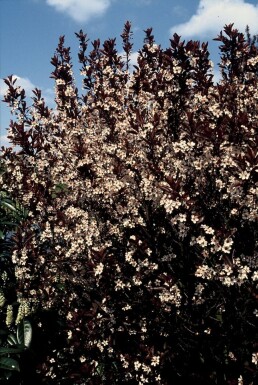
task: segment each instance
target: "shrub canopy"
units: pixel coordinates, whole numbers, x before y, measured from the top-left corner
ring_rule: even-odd
[[[131,25],[127,21],[122,34],[124,57],[117,53],[115,39],[109,39],[101,45],[99,39],[92,42],[92,50],[87,54],[88,38],[82,31],[76,34],[80,42],[79,58],[85,92],[81,96],[75,86],[69,48],[65,47],[62,36],[53,59],[56,100],[55,110],[48,108],[39,90],[35,88],[31,106],[27,104],[24,90],[16,86],[13,76],[4,79],[9,88],[4,98],[16,117],[10,124],[8,137],[14,146],[1,149],[5,172],[2,176],[2,188],[28,210],[27,218],[15,233],[15,246],[12,253],[12,263],[15,267],[16,291],[22,317],[25,304],[30,310],[32,318],[41,312],[55,313],[59,320],[58,343],[41,360],[37,367],[47,384],[179,384],[186,380],[201,384],[251,384],[258,378],[255,369],[258,354],[255,324],[258,312],[255,291],[257,279],[257,200],[258,50],[255,43],[228,24],[216,39],[221,43],[221,80],[215,84],[207,44],[194,41],[184,42],[176,33],[165,50],[156,44],[151,29],[147,29],[143,47],[139,51],[137,66],[129,66],[132,49]],[[48,327],[41,318],[39,330],[47,335]]]

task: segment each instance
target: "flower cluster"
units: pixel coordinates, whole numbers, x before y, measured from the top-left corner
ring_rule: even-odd
[[[16,117],[10,124],[9,139],[16,147],[4,148],[1,159],[6,166],[1,185],[28,210],[28,217],[16,232],[12,260],[15,270],[17,295],[20,299],[19,318],[27,311],[24,304],[40,310],[57,312],[63,342],[39,366],[38,371],[47,378],[47,384],[60,384],[67,379],[74,384],[178,384],[181,378],[199,383],[238,383],[241,376],[249,385],[254,381],[257,358],[253,336],[255,329],[255,290],[257,282],[257,172],[258,78],[257,74],[258,48],[230,25],[217,38],[222,44],[221,68],[223,79],[217,84],[213,82],[213,71],[207,44],[191,41],[184,43],[176,33],[168,49],[163,49],[156,44],[151,29],[147,29],[143,47],[139,52],[137,67],[130,73],[131,34],[130,23],[126,23],[122,36],[126,61],[117,53],[114,39],[106,40],[101,48],[99,40],[94,41],[92,51],[87,55],[88,38],[81,30],[77,35],[80,42],[79,58],[85,94],[79,97],[74,81],[70,54],[62,36],[53,60],[56,96],[56,110],[49,110],[39,90],[35,89],[32,106],[27,106],[23,90],[17,88],[12,76],[4,80],[9,88],[5,97]],[[233,352],[235,357],[226,365]]]

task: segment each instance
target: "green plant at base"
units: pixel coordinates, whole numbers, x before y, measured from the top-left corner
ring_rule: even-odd
[[[4,342],[1,341],[0,352],[0,380],[4,380],[9,381],[11,378],[14,372],[21,372],[20,364],[20,360],[23,354],[29,350],[32,338],[32,328],[31,323],[27,319],[23,319],[17,326],[16,330],[16,334],[10,333]],[[3,330],[1,334],[7,334]]]
[[[16,281],[14,275],[13,266],[11,256],[14,244],[13,236],[22,222],[27,216],[27,211],[16,201],[12,199],[6,191],[2,190],[0,192],[0,281],[0,306],[1,310],[0,317],[0,321],[6,326],[0,330],[0,380],[8,383],[13,380],[14,374],[18,374],[21,370],[20,361],[24,353],[28,351],[31,342],[32,334],[32,330],[31,323],[26,319],[21,320],[14,330],[16,334],[10,333],[7,327],[10,327],[12,323],[12,315],[8,317],[9,306],[12,310],[12,306],[7,303],[15,302],[16,294]],[[4,169],[1,166],[0,173],[4,173]],[[4,313],[6,319],[1,319]]]

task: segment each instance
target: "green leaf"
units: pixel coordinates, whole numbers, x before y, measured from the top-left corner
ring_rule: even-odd
[[[224,320],[222,318],[222,314],[218,313],[217,312],[216,317],[217,321],[221,322]]]
[[[15,212],[17,211],[15,207],[11,204],[7,203],[9,202],[3,201],[2,204],[4,206]]]
[[[5,371],[4,376],[7,381],[11,378],[12,374],[13,374],[12,371],[6,370]]]
[[[22,344],[26,346],[27,347],[29,347],[32,339],[32,330],[31,323],[27,320],[25,319],[20,322],[17,327],[17,340],[19,344]]]
[[[15,360],[11,358],[0,358],[0,369],[2,369],[14,371],[20,371],[19,363]]]
[[[9,345],[17,345],[18,343],[16,336],[13,334],[9,334],[7,338],[7,343],[8,341]]]
[[[65,291],[66,288],[64,284],[60,283],[59,283],[56,285],[59,290],[64,291]]]
[[[18,224],[18,223],[11,221],[1,221],[1,225],[2,225],[17,226]]]
[[[9,354],[19,354],[23,352],[24,351],[24,347],[17,348],[1,347],[0,348],[0,355]]]

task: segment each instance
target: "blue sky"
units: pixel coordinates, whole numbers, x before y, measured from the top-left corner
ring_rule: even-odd
[[[78,88],[82,87],[78,76],[80,67],[77,63],[78,42],[74,34],[81,29],[88,34],[90,41],[100,37],[102,42],[109,37],[117,37],[118,50],[121,51],[121,42],[120,35],[126,20],[131,20],[134,33],[134,60],[137,51],[142,45],[144,35],[143,30],[152,26],[156,41],[164,48],[169,46],[169,39],[175,31],[186,40],[208,41],[212,59],[216,65],[218,61],[218,44],[212,41],[226,23],[234,22],[236,27],[243,32],[248,23],[252,34],[258,33],[258,1],[252,0],[92,0],[0,0],[0,79],[12,74],[18,77],[18,84],[24,87],[30,96],[32,88],[37,87],[41,89],[50,106],[54,107],[53,79],[49,79],[52,68],[50,60],[55,50],[60,35],[66,35],[66,44],[71,47],[75,73],[79,83]],[[0,145],[6,144],[6,128],[9,123],[10,115],[5,103],[1,102],[0,107]],[[2,101],[5,90],[4,83],[0,80],[0,97]]]

